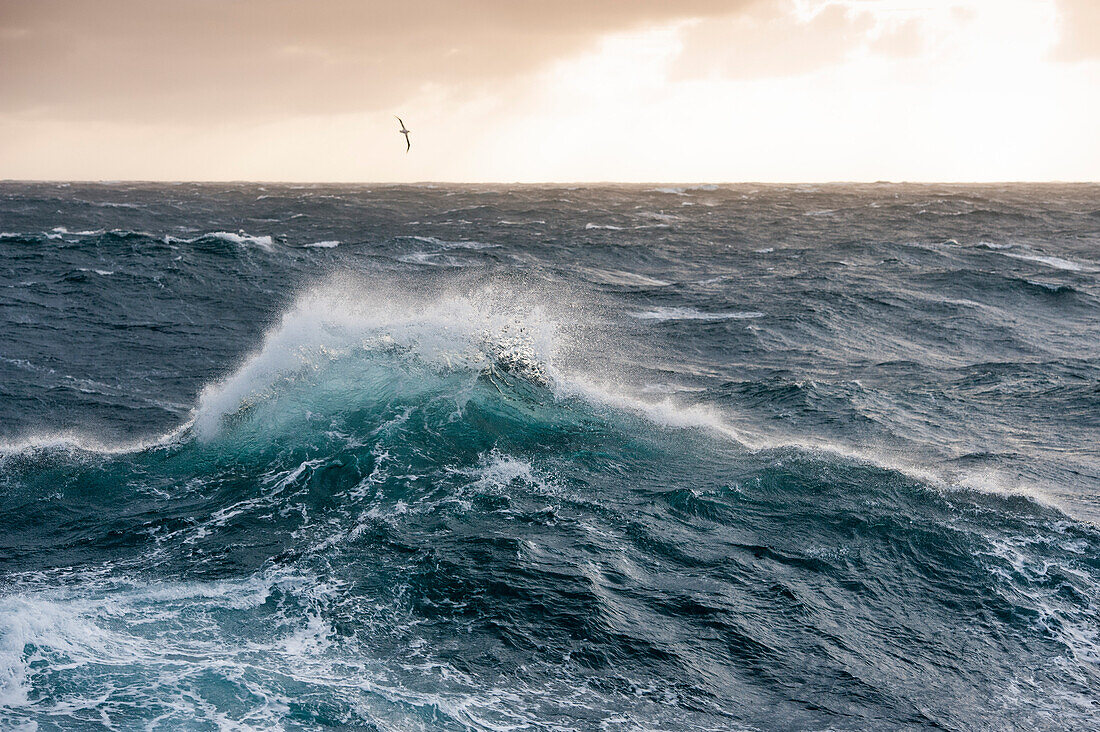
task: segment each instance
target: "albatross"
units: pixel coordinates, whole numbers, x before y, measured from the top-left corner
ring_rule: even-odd
[[[399,121],[400,125],[399,133],[404,135],[406,139],[407,145],[406,153],[408,153],[411,148],[411,142],[409,136],[410,130],[406,129],[405,124],[400,117],[394,116]]]

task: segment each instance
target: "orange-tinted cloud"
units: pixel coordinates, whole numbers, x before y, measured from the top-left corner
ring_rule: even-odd
[[[37,178],[339,180],[918,180],[1095,179],[1100,165],[1094,120],[1100,115],[1094,0],[587,0],[410,0],[402,4],[362,0],[0,0],[0,177]],[[407,155],[391,114],[402,113],[413,130],[413,153]]]
[[[554,0],[538,2],[519,0],[401,0],[183,0],[169,3],[146,0],[0,0],[0,113],[37,113],[55,119],[195,120],[249,119],[310,113],[361,111],[383,108],[431,87],[446,90],[488,89],[551,60],[580,51],[607,33],[687,18],[730,14],[750,0]]]
[[[799,18],[793,12],[793,3],[769,2],[756,4],[734,17],[698,25],[685,32],[683,38],[684,49],[673,71],[675,78],[690,78],[714,76],[730,79],[754,79],[780,77],[802,73],[841,61],[856,43],[860,42],[872,23],[866,16],[854,16],[846,8],[835,5],[825,7],[811,18]]]
[[[1055,59],[1067,61],[1075,61],[1100,57],[1100,0],[1058,0],[1062,18],[1062,39],[1055,51]]]

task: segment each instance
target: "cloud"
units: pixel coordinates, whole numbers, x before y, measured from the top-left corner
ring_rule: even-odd
[[[524,0],[409,0],[403,5],[347,0],[171,0],[129,1],[0,0],[0,177],[34,178],[342,180],[548,180],[1095,179],[1100,160],[1095,131],[1099,62],[1067,63],[1096,57],[1088,33],[1073,44],[1070,9],[1086,29],[1093,0],[642,0],[537,3]],[[391,115],[397,110],[413,128],[413,152],[407,155]]]
[[[1100,0],[1058,0],[1061,17],[1061,39],[1054,52],[1054,59],[1064,61],[1079,61],[1100,57]]]
[[[934,50],[936,36],[945,25],[960,28],[972,25],[975,16],[968,0],[960,0],[932,7],[890,0],[769,0],[755,3],[736,15],[695,24],[681,35],[684,49],[672,73],[675,79],[718,78],[730,80],[775,79],[820,71],[864,55],[872,55],[895,60],[916,59]]]
[[[541,2],[424,0],[186,0],[178,3],[142,0],[4,0],[0,7],[0,112],[58,119],[124,119],[150,122],[261,119],[303,114],[327,114],[381,109],[432,89],[476,94],[531,71],[557,58],[580,52],[606,34],[648,25],[732,14],[750,0],[558,0]]]
[[[672,71],[673,78],[682,79],[713,77],[729,79],[758,79],[796,75],[841,62],[872,26],[868,18],[855,16],[845,8],[835,5],[828,6],[809,17],[799,17],[794,2],[783,2],[760,2],[735,17],[696,25],[684,32],[682,38],[684,50]]]

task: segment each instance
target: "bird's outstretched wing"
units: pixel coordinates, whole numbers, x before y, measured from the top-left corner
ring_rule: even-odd
[[[405,134],[406,139],[407,143],[407,148],[406,152],[408,153],[411,148],[411,141],[408,134]]]
[[[395,118],[398,119],[402,129],[405,129],[405,125],[403,121],[401,118],[395,115]]]

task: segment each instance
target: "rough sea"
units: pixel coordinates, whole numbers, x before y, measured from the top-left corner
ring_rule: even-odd
[[[605,730],[1089,730],[1100,726],[1100,185],[358,186],[242,184],[3,183],[0,197],[0,728],[20,730],[148,729]]]

